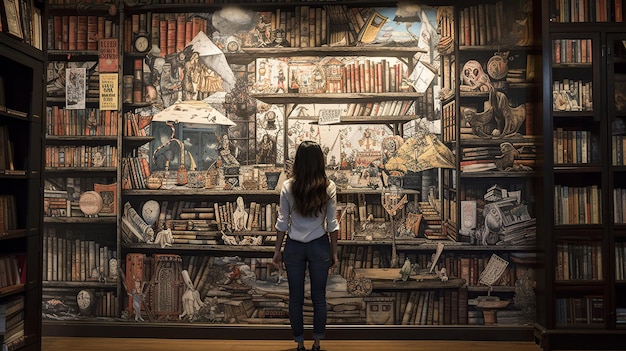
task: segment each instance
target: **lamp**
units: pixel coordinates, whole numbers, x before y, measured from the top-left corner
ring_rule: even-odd
[[[185,155],[184,143],[175,137],[175,123],[184,123],[210,125],[217,125],[232,126],[237,125],[205,101],[187,100],[189,101],[178,101],[155,115],[152,121],[164,122],[171,128],[172,132],[169,142],[160,146],[154,150],[153,157],[163,147],[173,142],[178,144],[180,151],[180,164],[177,172],[176,185],[183,185],[187,184],[187,170],[184,163]],[[195,161],[190,153],[190,169],[195,170]]]

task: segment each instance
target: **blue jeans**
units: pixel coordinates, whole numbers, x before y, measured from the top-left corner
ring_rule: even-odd
[[[310,281],[311,295],[314,310],[313,327],[313,339],[324,339],[327,315],[326,292],[328,273],[331,262],[331,252],[329,239],[327,234],[308,243],[299,242],[288,238],[286,242],[283,257],[289,285],[289,317],[295,342],[304,341],[303,307],[305,295],[305,274],[308,263]]]

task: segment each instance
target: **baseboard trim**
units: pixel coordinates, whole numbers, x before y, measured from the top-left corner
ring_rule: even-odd
[[[268,325],[222,324],[218,325],[212,324],[148,323],[114,322],[110,323],[79,321],[43,321],[42,336],[85,337],[113,337],[204,339],[241,339],[252,340],[275,339],[291,339],[291,332],[288,325]],[[333,325],[327,327],[326,338],[337,340],[460,340],[483,341],[533,341],[533,326],[424,326],[348,325]],[[307,326],[307,332],[311,333],[311,328]]]

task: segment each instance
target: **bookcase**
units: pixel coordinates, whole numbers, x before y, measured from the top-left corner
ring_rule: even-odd
[[[446,9],[426,6],[411,8],[412,16],[398,16],[395,3],[385,2],[380,6],[367,2],[243,3],[232,10],[250,20],[245,30],[216,29],[217,19],[223,20],[222,3],[122,4],[112,17],[109,5],[51,4],[47,19],[49,28],[69,26],[75,10],[77,28],[86,21],[110,23],[112,36],[118,39],[118,109],[111,112],[111,127],[87,91],[85,109],[66,111],[66,85],[48,85],[48,126],[46,140],[49,161],[67,161],[72,152],[106,155],[104,163],[86,157],[87,166],[46,166],[47,203],[60,205],[46,219],[46,257],[43,301],[60,300],[63,317],[51,314],[43,319],[46,335],[189,336],[237,336],[244,327],[248,337],[288,331],[284,273],[269,264],[273,250],[275,211],[279,193],[277,186],[284,180],[298,143],[306,138],[320,141],[327,151],[328,175],[339,185],[337,217],[341,218],[340,265],[331,278],[329,324],[337,326],[337,336],[392,337],[388,334],[450,337],[445,330],[455,329],[457,338],[530,339],[532,330],[521,314],[522,302],[502,313],[487,307],[487,316],[499,315],[500,325],[483,317],[483,306],[471,305],[480,296],[494,292],[507,301],[518,295],[517,279],[528,276],[533,261],[523,254],[529,245],[471,245],[442,230],[440,178],[459,169],[450,156],[455,144],[442,145],[438,135],[442,106],[438,98],[440,80],[456,81],[460,66],[443,64],[436,44]],[[85,67],[91,80],[102,80],[100,54],[88,41],[86,47],[71,49],[48,37],[48,60],[61,66]],[[446,243],[437,268],[447,268],[450,283],[392,282],[405,259],[427,269],[440,240]],[[493,253],[513,263],[490,289],[478,279]],[[94,193],[114,192],[112,212],[85,214],[80,198]],[[479,184],[483,177],[524,184],[530,174],[511,176],[502,172],[466,178]],[[388,268],[387,279],[371,278],[371,296],[350,294],[368,286],[369,274]],[[70,121],[88,121],[92,115],[106,127],[86,128]],[[521,102],[529,88],[522,83],[509,84]],[[456,28],[457,9],[450,7],[446,26]],[[208,119],[185,119],[184,110],[207,114]],[[187,304],[196,291],[201,298],[199,311]],[[486,93],[468,99],[475,105],[490,98]],[[499,143],[488,141],[473,145],[497,150]],[[497,47],[472,49],[484,58]],[[520,45],[515,54],[526,63],[526,46]],[[458,169],[444,174],[438,168],[444,164]],[[532,199],[532,190],[524,188],[524,201]],[[451,51],[459,58],[461,52],[457,42]],[[410,158],[413,153],[429,155],[424,158]],[[528,140],[518,137],[518,149]],[[517,61],[510,75],[522,67]],[[203,80],[189,80],[196,72]],[[57,122],[57,113],[69,120]],[[378,325],[390,324],[378,334]]]
[[[118,294],[117,273],[113,262],[117,257],[118,192],[120,129],[120,96],[107,93],[118,89],[119,33],[119,14],[115,5],[91,4],[50,5],[45,13],[48,33],[45,43],[47,63],[46,106],[44,141],[43,231],[42,296],[43,314],[46,319],[62,315],[66,318],[84,316],[118,316],[117,303]]]
[[[457,5],[442,10],[441,38],[439,42],[441,53],[441,136],[443,143],[453,151],[455,158],[453,166],[441,169],[441,206],[443,225],[442,236],[456,244],[453,254],[461,263],[454,274],[466,278],[470,304],[469,317],[473,320],[489,317],[482,307],[481,300],[507,301],[516,307],[517,312],[506,309],[496,312],[503,323],[514,321],[518,324],[534,320],[534,285],[536,267],[535,242],[537,229],[536,212],[536,188],[537,148],[540,140],[535,121],[540,115],[539,77],[541,77],[539,34],[540,2],[524,1],[512,5],[501,1]],[[507,263],[507,272],[498,282],[484,283],[485,271],[490,260],[500,258]]]
[[[41,217],[39,212],[32,209],[41,207],[42,134],[44,57],[39,44],[42,37],[40,16],[45,6],[42,2],[16,2],[11,3],[22,8],[5,8],[6,2],[1,6],[0,57],[0,349],[5,350],[41,350],[41,344],[41,244]],[[12,17],[12,21],[7,21],[7,14],[28,8],[28,17]],[[37,17],[30,17],[34,12]]]
[[[572,1],[552,1],[544,3],[543,34],[544,96],[544,128],[545,161],[544,180],[545,230],[539,239],[545,266],[538,283],[539,316],[535,333],[540,345],[546,349],[598,347],[597,340],[603,340],[600,348],[617,348],[624,336],[624,271],[623,198],[623,108],[620,101],[623,95],[624,55],[623,10],[621,1],[576,2]]]

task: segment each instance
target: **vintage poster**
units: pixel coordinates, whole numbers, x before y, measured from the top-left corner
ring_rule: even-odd
[[[65,79],[66,83],[65,87],[66,103],[66,109],[85,109],[86,89],[86,68],[67,68],[66,70],[66,77]]]
[[[110,72],[118,72],[119,69],[118,64],[118,42],[117,38],[108,38],[104,39],[101,39],[98,41],[99,73]]]
[[[104,73],[100,75],[100,110],[118,110],[118,73]]]

